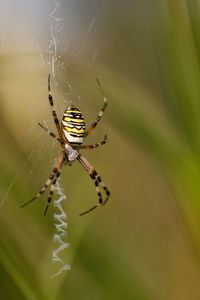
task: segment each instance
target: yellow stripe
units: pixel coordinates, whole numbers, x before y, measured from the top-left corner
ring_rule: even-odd
[[[83,114],[78,110],[67,110],[65,111],[66,115],[68,113],[74,113]]]
[[[69,132],[80,133],[85,133],[85,129],[83,128],[82,128],[79,130],[75,128],[71,128],[66,126],[67,127],[63,127]]]
[[[64,121],[68,122],[81,123],[85,121],[83,119],[79,119],[67,117],[64,117]]]

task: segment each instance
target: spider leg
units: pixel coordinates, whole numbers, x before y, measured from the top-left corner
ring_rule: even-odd
[[[105,200],[103,201],[102,205],[105,205],[107,202],[109,198],[110,194],[110,192],[104,182],[102,181],[100,176],[98,175],[97,174],[96,178],[100,184],[103,188],[107,196]]]
[[[107,140],[107,135],[105,135],[104,138],[104,140],[100,142],[96,143],[92,145],[92,144],[87,145],[83,145],[75,147],[75,148],[80,149],[89,149],[87,148],[92,149],[93,149],[105,144]]]
[[[54,103],[53,98],[51,91],[50,80],[50,75],[49,73],[48,80],[48,98],[51,108],[52,114],[54,121],[55,125],[57,129],[60,140],[63,143],[64,142],[63,139],[62,131],[61,128],[57,115],[56,111],[54,107]]]
[[[44,217],[46,214],[52,199],[53,195],[55,191],[55,186],[57,181],[60,174],[61,173],[59,173],[52,182],[50,189],[50,192],[47,200],[47,204],[44,212]]]
[[[83,212],[78,215],[81,216],[82,216],[92,211],[101,205],[99,204],[98,204],[94,206],[89,209],[88,210]]]
[[[51,137],[56,138],[59,143],[60,141],[59,137],[58,139],[57,137],[53,132],[49,131],[47,127],[46,127],[42,124],[39,122],[37,124],[48,133]]]
[[[62,168],[65,158],[64,153],[62,153],[56,165],[53,170],[48,179],[41,189],[40,190],[37,195],[27,202],[21,205],[21,209],[22,208],[26,206],[32,202],[40,197],[46,190],[51,183],[52,185],[52,181],[53,183],[56,177],[56,181],[58,177],[59,177],[61,168]]]
[[[98,203],[89,209],[79,214],[81,216],[82,216],[90,212],[101,205],[103,205],[103,200],[102,195],[99,188],[99,183],[94,174],[95,174],[96,171],[94,170],[95,171],[91,174],[90,175],[90,176],[94,182],[96,188],[96,192],[98,196],[99,199],[99,203]]]
[[[108,105],[106,96],[105,95],[104,91],[101,85],[99,80],[98,79],[97,77],[96,79],[97,83],[100,88],[103,95],[103,99],[104,103],[102,108],[99,113],[96,119],[86,131],[85,133],[85,137],[93,131],[97,125],[99,121],[100,121],[107,106]]]
[[[40,190],[37,195],[27,202],[21,205],[21,209],[22,208],[26,206],[41,196],[46,190],[51,183],[53,178],[54,178],[54,173],[51,173],[50,177],[49,178]]]
[[[77,158],[78,160],[89,175],[94,182],[96,189],[97,194],[99,199],[99,203],[98,203],[86,211],[85,211],[79,215],[81,216],[84,215],[88,213],[96,208],[100,206],[102,206],[107,202],[110,195],[110,192],[106,186],[102,181],[100,177],[97,173],[96,171],[90,163],[81,155]],[[99,186],[100,184],[103,188],[107,196],[105,200],[103,201],[102,195],[99,188]]]

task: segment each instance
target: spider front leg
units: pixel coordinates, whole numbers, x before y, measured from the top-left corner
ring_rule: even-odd
[[[105,205],[108,200],[109,196],[110,196],[110,192],[106,186],[102,181],[100,177],[97,173],[96,171],[90,163],[81,155],[77,158],[78,160],[89,175],[94,182],[96,189],[97,194],[99,199],[99,203],[98,203],[86,211],[85,211],[79,215],[82,216],[97,208],[97,207]],[[102,195],[99,188],[99,186],[100,184],[103,188],[107,196],[105,200],[103,201]]]
[[[51,108],[52,114],[54,121],[56,127],[58,132],[59,138],[62,143],[64,143],[61,127],[58,119],[56,111],[54,107],[54,103],[53,98],[51,91],[50,80],[50,75],[49,73],[48,80],[48,98]]]
[[[103,98],[104,102],[103,106],[98,115],[96,119],[86,131],[85,133],[85,137],[89,134],[94,130],[98,123],[101,119],[105,110],[106,110],[107,105],[108,105],[106,96],[105,95],[104,91],[101,85],[99,80],[98,79],[97,77],[96,79],[97,83],[100,88],[103,95]]]

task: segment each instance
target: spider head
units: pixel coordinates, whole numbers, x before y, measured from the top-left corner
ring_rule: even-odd
[[[85,123],[84,118],[81,112],[78,108],[73,105],[70,105],[65,111],[62,120],[62,126],[64,135],[70,145],[71,144],[79,145],[83,143],[83,141],[85,134]]]

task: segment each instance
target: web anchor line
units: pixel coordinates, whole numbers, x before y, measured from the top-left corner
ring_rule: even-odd
[[[63,68],[63,64],[60,60],[60,56],[58,54],[58,48],[60,44],[59,38],[59,34],[61,31],[63,27],[63,19],[59,17],[56,16],[56,14],[61,8],[61,0],[55,0],[55,7],[51,13],[49,14],[50,24],[49,23],[50,29],[50,36],[49,45],[48,49],[49,57],[48,63],[51,69],[51,73],[53,78],[55,79],[56,75],[56,68],[59,67],[62,69]]]

